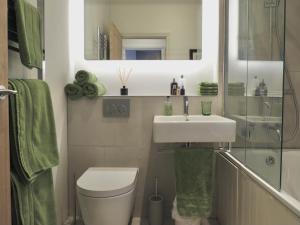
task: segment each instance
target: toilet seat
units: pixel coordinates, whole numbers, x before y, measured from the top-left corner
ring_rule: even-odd
[[[117,168],[99,167],[90,168],[85,172],[83,174],[77,181],[77,187],[78,193],[88,197],[99,198],[105,198],[117,196],[127,193],[135,188],[138,172],[138,168]]]

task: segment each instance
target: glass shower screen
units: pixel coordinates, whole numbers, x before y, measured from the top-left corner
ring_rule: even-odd
[[[284,32],[285,4],[284,0],[226,0],[227,17],[226,28],[226,55],[225,84],[225,115],[237,121],[237,133],[236,142],[233,144],[231,154],[262,178],[274,187],[280,189],[281,160],[282,144],[282,114],[284,65]]]

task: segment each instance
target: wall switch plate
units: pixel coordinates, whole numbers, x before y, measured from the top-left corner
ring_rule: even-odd
[[[128,99],[104,99],[103,102],[102,106],[103,110],[103,115],[104,117],[113,118],[128,118],[130,115],[130,100]]]

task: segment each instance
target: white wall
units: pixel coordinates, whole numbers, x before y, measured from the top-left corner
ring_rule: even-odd
[[[198,83],[202,81],[218,81],[218,61],[219,31],[219,0],[203,0],[202,5],[203,9],[202,36],[203,56],[201,61],[157,61],[153,62],[147,61],[84,61],[84,0],[72,0],[70,3],[70,39],[71,61],[74,65],[75,70],[86,69],[97,74],[99,78],[106,86],[108,90],[108,95],[119,95],[119,90],[121,84],[118,78],[118,73],[119,67],[128,69],[133,68],[133,73],[129,81],[129,94],[141,96],[145,95],[160,96],[169,95],[169,88],[173,77],[178,78],[181,74],[185,75],[187,81],[186,88],[188,95],[198,95]]]
[[[64,87],[68,80],[68,77],[70,73],[68,36],[68,25],[69,23],[68,18],[69,0],[60,1],[62,0],[52,0],[50,1],[45,1],[45,38],[46,60],[45,80],[49,85],[51,90],[54,113],[56,124],[57,139],[58,143],[60,161],[59,166],[54,169],[53,172],[56,200],[57,217],[58,219],[57,224],[60,225],[65,221],[68,216],[68,182],[67,173],[68,169],[67,127],[67,104],[64,92]]]

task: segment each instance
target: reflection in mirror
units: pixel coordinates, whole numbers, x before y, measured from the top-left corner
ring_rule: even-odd
[[[245,0],[240,0],[239,3],[239,59],[246,60],[246,59],[251,60],[278,61],[283,60],[284,48],[284,0],[251,0],[253,1]]]
[[[202,0],[162,0],[164,1],[152,0],[85,0],[85,59],[90,60],[199,60],[202,56]]]

